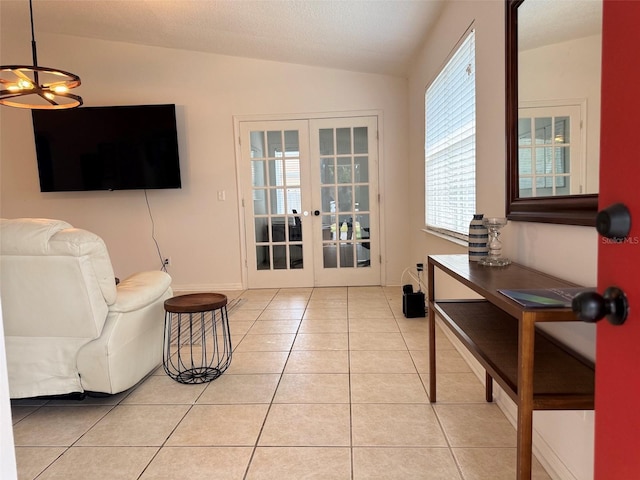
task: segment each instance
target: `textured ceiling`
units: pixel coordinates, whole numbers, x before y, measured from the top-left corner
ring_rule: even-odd
[[[405,76],[412,59],[438,17],[445,0],[141,0],[33,0],[36,41],[40,32],[53,33],[155,46],[190,50],[358,71]],[[0,25],[4,32],[11,31],[25,35],[25,42],[30,42],[28,0],[0,0]]]
[[[519,49],[525,50],[577,38],[598,34],[602,32],[602,0],[527,0],[518,8],[518,15]]]

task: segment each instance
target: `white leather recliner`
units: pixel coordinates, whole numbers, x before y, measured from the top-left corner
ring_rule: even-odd
[[[152,271],[135,274],[123,280],[117,285],[107,249],[102,239],[96,235],[59,220],[24,218],[0,220],[0,289],[5,335],[10,398],[20,398],[90,392],[113,394],[121,392],[133,386],[162,362],[164,300],[172,296],[170,275],[161,271]]]

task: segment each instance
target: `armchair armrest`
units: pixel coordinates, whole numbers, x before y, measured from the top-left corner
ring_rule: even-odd
[[[108,308],[112,312],[118,312],[123,313],[137,310],[150,304],[159,298],[170,288],[171,282],[171,278],[166,272],[158,271],[149,271],[134,274],[121,281],[117,286],[117,294],[116,301]]]

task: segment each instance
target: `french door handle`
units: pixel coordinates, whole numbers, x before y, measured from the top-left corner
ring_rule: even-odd
[[[314,210],[313,214],[315,215],[313,216],[318,216],[320,215],[320,211],[318,210]]]

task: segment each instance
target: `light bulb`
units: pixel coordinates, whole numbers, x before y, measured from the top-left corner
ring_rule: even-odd
[[[57,85],[53,87],[52,88],[53,92],[58,93],[56,94],[65,93],[69,91],[69,90],[67,86],[65,85]]]
[[[47,92],[43,94],[47,99],[52,100],[56,99],[54,94],[50,92]]]
[[[31,89],[33,88],[33,84],[29,81],[24,79],[20,79],[17,85],[19,89]]]

